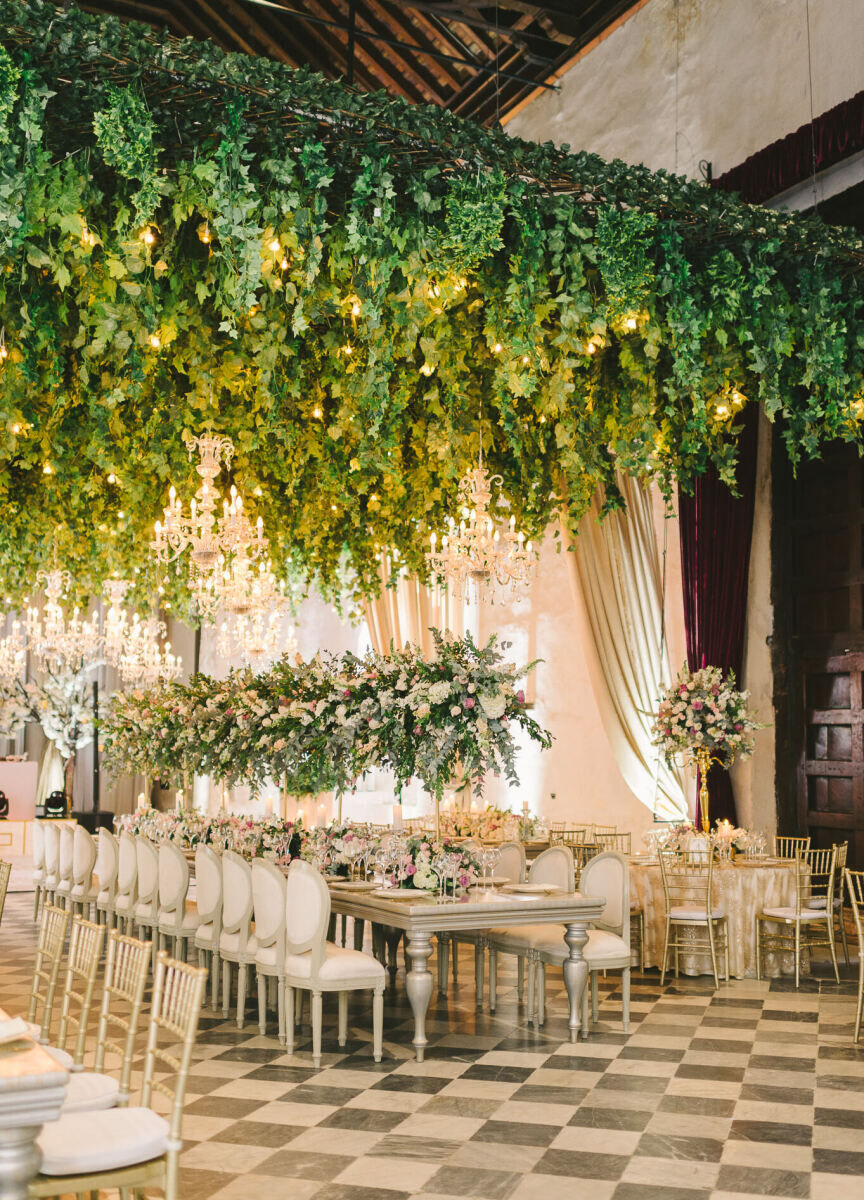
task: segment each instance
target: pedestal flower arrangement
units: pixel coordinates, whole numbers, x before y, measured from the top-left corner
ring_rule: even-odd
[[[700,774],[700,804],[703,832],[710,832],[708,778],[711,765],[716,764],[728,769],[737,758],[747,758],[753,753],[755,732],[760,727],[749,709],[749,692],[737,690],[734,672],[725,673],[718,667],[706,666],[694,672],[684,667],[671,687],[661,696],[653,728],[653,744],[659,746],[668,764],[678,757],[698,767]]]

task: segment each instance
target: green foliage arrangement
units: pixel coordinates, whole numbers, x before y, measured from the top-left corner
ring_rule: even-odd
[[[288,560],[332,594],[348,569],[358,592],[376,590],[379,550],[396,549],[409,569],[423,571],[428,537],[455,505],[457,480],[476,455],[480,401],[484,452],[527,535],[537,537],[563,507],[574,526],[599,483],[616,505],[615,470],[657,477],[667,491],[713,464],[731,481],[740,406],[758,402],[782,427],[791,456],[812,455],[831,437],[859,440],[864,346],[860,326],[864,249],[859,239],[813,220],[750,207],[692,182],[563,148],[528,143],[381,95],[361,95],[312,74],[185,40],[154,39],[151,30],[37,0],[0,0],[0,319],[9,352],[0,364],[0,580],[15,602],[28,592],[35,567],[56,551],[86,593],[139,560],[170,483],[192,482],[181,434],[210,427],[231,435],[237,448],[231,477],[249,499],[259,490],[276,566]],[[176,602],[184,581],[169,571],[165,593]]]

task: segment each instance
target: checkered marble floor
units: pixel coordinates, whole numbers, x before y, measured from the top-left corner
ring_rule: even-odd
[[[620,982],[611,976],[602,986],[600,1021],[587,1042],[569,1045],[561,973],[550,972],[548,1020],[540,1032],[531,1029],[517,1000],[512,960],[502,960],[499,1007],[494,1016],[475,1007],[471,950],[462,946],[458,986],[432,1000],[427,1063],[414,1063],[402,960],[385,1008],[385,1061],[375,1065],[371,1055],[371,1010],[364,997],[353,1002],[348,1046],[336,1045],[335,1004],[326,1006],[323,1069],[312,1070],[307,1024],[291,1057],[272,1036],[260,1037],[251,1002],[244,1031],[205,1010],[187,1098],[181,1194],[185,1200],[465,1200],[739,1200],[766,1196],[848,1200],[864,1198],[864,1051],[851,1045],[856,994],[850,971],[839,986],[823,977],[806,979],[797,993],[789,981],[734,981],[715,990],[705,978],[673,980],[661,989],[657,973],[634,974],[630,1034],[620,1032]],[[0,1005],[17,1012],[24,1006],[33,958],[32,902],[28,896],[9,896],[0,934]]]

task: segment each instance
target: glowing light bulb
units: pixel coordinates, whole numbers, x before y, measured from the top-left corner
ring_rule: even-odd
[[[716,407],[716,415],[721,418],[723,418],[729,415],[729,411],[728,407],[724,404],[718,404]]]
[[[429,377],[433,373],[435,368],[430,364],[428,362],[424,362],[420,369],[421,373],[425,376]]]
[[[500,342],[496,342],[493,347],[493,352],[497,354],[502,351],[502,345]]]
[[[117,481],[116,476],[112,471],[107,477],[107,482],[110,484],[115,484]]]
[[[361,307],[359,303],[355,302],[352,306],[352,315],[359,316],[361,312]]]
[[[637,321],[635,316],[630,316],[625,319],[624,323],[625,329],[632,331],[636,330],[637,326]]]
[[[316,406],[313,411],[313,417],[320,419],[322,416],[322,411],[320,407]]]
[[[47,476],[53,474],[54,472],[53,468],[50,463],[46,462],[43,466],[43,474]]]
[[[11,428],[11,432],[15,435],[19,434],[21,431],[21,427],[18,423],[14,423]]]
[[[274,238],[271,242],[269,248],[275,255],[281,251],[281,243],[278,238]]]
[[[160,349],[162,344],[160,334],[153,332],[155,333],[150,334],[148,340],[151,347],[155,350]]]
[[[140,237],[143,243],[148,246],[152,246],[156,242],[156,237],[151,227],[147,226],[142,231]]]

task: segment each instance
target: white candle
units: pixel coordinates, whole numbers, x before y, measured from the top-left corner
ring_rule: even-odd
[[[271,796],[267,796],[265,800],[265,810],[267,816],[272,816],[274,807],[273,803],[273,799]]]
[[[403,827],[403,810],[401,804],[398,803],[393,805],[392,816],[392,825],[394,830],[401,830]]]

